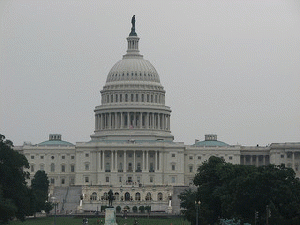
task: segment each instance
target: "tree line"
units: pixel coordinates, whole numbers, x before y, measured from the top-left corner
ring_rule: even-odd
[[[13,150],[13,142],[4,138],[6,137],[0,134],[0,224],[4,224],[15,218],[24,221],[27,216],[35,215],[35,213],[44,210],[48,212],[52,209],[51,203],[47,202],[49,185],[47,174],[43,171],[37,171],[32,181],[31,186],[28,185],[26,181],[29,177],[29,173],[24,170],[29,168],[29,164],[25,156]]]
[[[198,220],[200,225],[209,224],[218,224],[225,219],[235,221],[240,224],[248,223],[253,224],[270,224],[279,225],[300,224],[300,182],[293,169],[285,167],[284,165],[270,165],[257,167],[253,166],[237,165],[226,163],[224,159],[212,156],[199,167],[193,181],[198,190],[194,191],[190,189],[185,191],[180,195],[182,211],[184,215],[192,224],[196,224],[196,216],[198,213]]]

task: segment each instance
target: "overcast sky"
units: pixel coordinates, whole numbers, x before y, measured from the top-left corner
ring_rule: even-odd
[[[241,0],[153,1],[48,0],[2,0],[0,4],[1,29],[0,132],[13,141],[15,145],[22,145],[24,141],[30,141],[34,144],[47,140],[50,133],[61,133],[63,140],[72,142],[89,141],[94,129],[94,107],[100,104],[100,91],[104,86],[109,69],[126,53],[127,44],[126,38],[130,32],[132,15],[136,14],[136,32],[141,39],[139,46],[142,55],[154,65],[160,76],[160,80],[166,91],[166,104],[172,108],[171,129],[176,141],[193,144],[195,139],[203,140],[205,134],[218,134],[218,139],[229,144],[254,145],[258,144],[263,145],[276,142],[300,142],[300,1],[268,0]]]

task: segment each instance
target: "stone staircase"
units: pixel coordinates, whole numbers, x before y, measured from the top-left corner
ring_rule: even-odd
[[[75,212],[76,212],[78,205],[79,207],[80,200],[80,196],[82,193],[82,187],[80,186],[73,186],[69,187],[55,187],[53,191],[53,195],[59,203],[57,209],[58,209],[60,213],[70,213],[72,209],[73,214]]]

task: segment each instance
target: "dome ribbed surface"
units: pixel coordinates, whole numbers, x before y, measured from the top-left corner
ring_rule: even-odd
[[[135,58],[126,58],[119,61],[113,66],[108,75],[107,78],[106,82],[121,81],[133,81],[131,80],[146,81],[156,82],[160,83],[159,75],[154,67],[148,60],[144,60],[143,58],[137,58],[139,57]]]

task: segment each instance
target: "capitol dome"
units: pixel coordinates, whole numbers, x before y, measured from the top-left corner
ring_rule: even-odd
[[[92,140],[101,141],[106,141],[135,140],[139,141],[143,140],[152,141],[173,141],[174,137],[171,135],[170,126],[170,120],[171,108],[165,105],[165,91],[163,86],[161,85],[159,76],[153,65],[140,54],[138,46],[140,39],[135,32],[135,26],[133,26],[127,40],[128,46],[127,51],[123,58],[113,65],[107,77],[106,83],[101,91],[101,105],[95,107],[95,133],[91,136]]]

